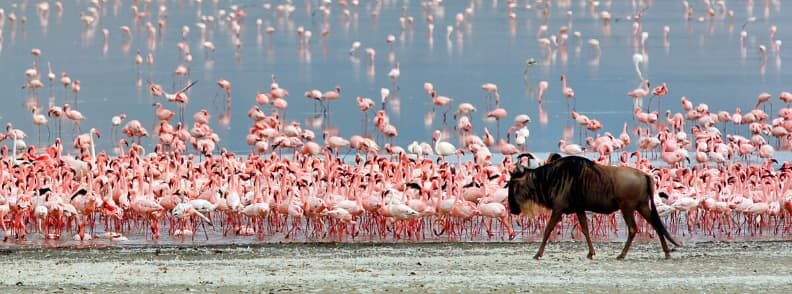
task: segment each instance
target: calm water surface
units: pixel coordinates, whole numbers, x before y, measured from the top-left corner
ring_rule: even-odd
[[[633,36],[633,22],[624,18],[640,9],[638,1],[601,1],[600,7],[591,7],[588,1],[562,1],[551,6],[545,19],[535,1],[519,1],[512,21],[505,1],[446,1],[439,7],[426,9],[421,1],[361,1],[359,6],[349,8],[350,17],[343,16],[343,7],[333,3],[329,17],[318,11],[318,1],[292,1],[296,9],[289,15],[275,12],[275,7],[286,1],[167,1],[167,25],[154,44],[149,44],[144,22],[158,23],[154,16],[134,24],[131,15],[131,1],[110,1],[99,9],[100,17],[94,28],[86,28],[79,16],[89,10],[90,1],[65,1],[63,14],[59,16],[53,4],[45,26],[35,9],[38,1],[1,1],[6,16],[0,52],[0,86],[4,89],[0,114],[0,122],[11,122],[29,134],[28,143],[36,143],[36,129],[24,105],[33,101],[44,107],[73,101],[73,95],[58,84],[50,91],[46,79],[46,62],[51,62],[54,73],[66,72],[83,83],[77,107],[87,117],[82,130],[95,127],[105,132],[99,147],[110,148],[110,117],[122,112],[150,127],[155,117],[147,87],[149,80],[173,89],[173,71],[180,63],[181,26],[190,26],[189,44],[195,59],[189,64],[190,78],[200,82],[192,89],[186,117],[205,107],[212,113],[213,126],[222,138],[220,145],[233,150],[247,150],[244,137],[251,124],[246,114],[258,91],[268,90],[272,73],[277,75],[280,85],[290,91],[287,119],[301,121],[305,127],[316,114],[313,102],[303,97],[304,91],[316,88],[326,92],[338,85],[342,87],[342,98],[332,104],[330,117],[314,130],[333,126],[345,137],[360,133],[362,116],[353,101],[356,96],[370,97],[378,102],[381,88],[390,88],[400,107],[389,106],[389,114],[400,135],[393,142],[404,146],[415,140],[429,142],[432,130],[453,127],[451,115],[444,128],[440,109],[426,121],[433,104],[423,89],[423,82],[432,82],[440,94],[454,99],[454,103],[471,102],[480,110],[471,118],[478,134],[486,127],[495,133],[496,124],[485,120],[487,105],[481,83],[497,83],[509,116],[500,126],[503,134],[516,114],[525,113],[532,117],[529,150],[554,151],[564,125],[570,123],[560,88],[559,76],[565,72],[576,94],[576,110],[603,121],[605,131],[619,134],[624,121],[631,122],[632,101],[625,93],[640,85],[631,56],[642,51]],[[643,73],[653,86],[668,82],[670,94],[662,98],[662,107],[680,111],[679,96],[685,96],[697,103],[708,103],[711,110],[753,107],[757,95],[764,90],[774,95],[792,89],[791,54],[771,48],[769,28],[774,24],[778,29],[775,38],[785,45],[792,43],[792,18],[783,16],[792,9],[787,1],[728,1],[734,17],[719,16],[697,20],[706,11],[700,1],[691,1],[695,17],[686,21],[680,1],[647,1],[650,6],[641,19],[642,28],[648,35]],[[207,54],[202,47],[198,28],[199,14],[217,16],[233,4],[243,5],[247,13],[241,32],[241,49],[235,51],[229,23],[223,20],[208,25],[206,38],[217,46],[216,52]],[[581,32],[580,41],[570,33],[568,49],[550,52],[538,46],[537,31],[546,22],[548,34],[558,34],[559,28],[567,24],[567,10],[574,13],[570,32]],[[30,52],[34,47],[42,49],[42,79],[46,86],[35,94],[19,88],[26,80],[24,72],[33,62]],[[540,124],[535,87],[540,80],[550,81],[544,104],[549,122]],[[347,52],[355,40],[377,51],[372,70],[364,52],[352,57]],[[231,107],[227,117],[224,96],[214,82],[225,78],[233,84]],[[139,73],[133,60],[137,50],[155,57],[154,66],[142,66]],[[309,45],[299,50],[296,30],[300,25],[314,34]],[[402,75],[394,88],[386,73],[399,61]],[[474,13],[460,27],[455,25],[455,15],[472,6]],[[270,36],[257,34],[256,19],[277,30]],[[131,27],[134,39],[126,45],[119,28],[123,25]],[[398,18],[403,15],[415,18],[413,27],[403,31]],[[608,27],[603,25],[598,14],[605,9],[614,16]],[[739,35],[744,23],[751,17],[756,18],[746,24],[745,51],[741,50]],[[434,16],[434,38],[428,38],[426,17]],[[602,50],[600,55],[586,43],[591,38],[599,39]],[[110,31],[109,46],[104,50],[102,32],[105,27]],[[663,28],[666,24],[671,29],[667,45],[663,41]],[[760,44],[768,48],[765,62],[759,55]],[[63,122],[64,138],[71,135],[69,122]],[[397,38],[391,47],[384,41],[389,33]],[[330,28],[328,37],[319,37],[324,27]],[[526,67],[526,59],[535,58],[537,64]],[[230,118],[228,125],[220,125],[218,118]],[[455,26],[448,39],[445,27]],[[10,12],[17,16],[17,22],[9,21]],[[19,20],[23,15],[28,19],[23,27]]]

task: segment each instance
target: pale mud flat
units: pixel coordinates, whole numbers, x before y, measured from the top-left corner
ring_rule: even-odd
[[[270,244],[247,247],[232,246],[82,249],[1,249],[0,254],[0,292],[88,292],[103,293],[116,292],[139,293],[178,292],[331,292],[336,293],[403,292],[569,292],[588,293],[596,291],[621,292],[708,292],[753,292],[792,293],[792,242],[747,242],[686,244],[674,252],[672,260],[664,260],[658,242],[635,244],[626,261],[614,259],[621,248],[621,243],[595,243],[598,254],[593,261],[585,259],[586,251],[584,242],[554,242],[549,245],[543,261],[531,260],[538,243],[435,243],[413,244]]]

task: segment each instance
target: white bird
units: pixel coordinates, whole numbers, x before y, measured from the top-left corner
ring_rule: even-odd
[[[434,150],[439,156],[443,157],[456,154],[457,149],[453,144],[440,140],[440,136],[441,134],[439,130],[436,130],[433,134]]]
[[[458,107],[458,108],[455,114],[455,117],[461,115],[467,115],[471,113],[476,111],[476,109],[472,104],[468,103],[461,103]]]
[[[530,132],[527,127],[525,127],[518,129],[515,133],[516,136],[515,143],[520,147],[524,146],[526,142],[528,137],[530,136]]]
[[[633,55],[633,61],[635,68],[636,71],[640,80],[643,81],[645,80],[640,69],[640,65],[644,63],[645,61],[644,56],[640,54],[637,53]]]
[[[691,197],[679,197],[675,202],[671,204],[671,207],[679,211],[688,211],[698,206],[699,204],[699,200]]]
[[[31,111],[32,111],[32,117],[33,123],[37,126],[38,130],[38,134],[39,144],[40,142],[41,132],[40,130],[41,126],[47,125],[48,120],[46,116],[39,113],[39,111],[38,107],[33,107]],[[49,133],[49,127],[47,126],[48,130]]]
[[[354,224],[355,222],[353,219],[353,215],[347,210],[343,208],[339,207],[336,207],[331,210],[326,210],[322,212],[322,215],[328,215],[333,218],[342,221],[342,222]]]
[[[76,137],[74,143],[74,147],[80,149],[90,149],[91,160],[94,161],[96,160],[95,145],[93,138],[94,135],[98,138],[101,138],[101,133],[97,130],[95,128],[91,128],[89,133],[80,135]]]
[[[583,153],[583,149],[580,145],[576,144],[567,144],[565,140],[560,140],[559,143],[559,148],[561,152],[567,155],[579,155]]]
[[[65,117],[73,122],[75,128],[79,129],[80,123],[81,121],[85,119],[81,112],[78,111],[71,108],[69,104],[64,104],[63,108],[63,112]]]
[[[215,210],[216,206],[210,202],[206,200],[202,199],[194,199],[189,201],[189,204],[198,212],[203,213],[207,213]]]
[[[48,121],[48,119],[43,115],[39,113],[38,114],[37,108],[34,108],[32,117],[33,119],[33,123],[38,126],[46,125]]]
[[[419,216],[419,213],[405,204],[401,203],[397,204],[386,205],[385,207],[393,217],[404,220],[404,219],[408,219]]]
[[[50,63],[49,62],[47,63],[48,67],[48,74],[47,76],[50,83],[51,84],[53,83],[56,78],[56,76],[52,71]]]
[[[425,142],[421,142],[420,145],[422,152],[423,155],[430,156],[434,155],[432,148],[432,146]]]
[[[267,217],[270,211],[269,203],[265,202],[261,202],[257,203],[254,203],[247,206],[242,210],[242,214],[249,217],[257,217],[262,218]]]
[[[395,80],[394,81],[400,77],[400,66],[399,62],[397,62],[394,68],[389,71],[388,76],[391,80]]]
[[[655,202],[658,213],[661,217],[666,216],[670,214],[674,211],[674,208],[660,201],[658,197],[655,197]]]
[[[112,126],[116,128],[122,124],[126,117],[126,115],[122,113],[122,114],[117,115],[112,117],[111,120]]]
[[[423,150],[420,145],[417,141],[413,141],[412,143],[407,146],[407,151],[410,153],[415,155],[420,158],[421,155]]]
[[[123,122],[126,118],[126,115],[123,113],[120,114],[112,117],[111,120],[112,127],[112,131],[111,135],[115,138],[117,131],[119,127]]]
[[[354,42],[353,42],[351,47],[349,51],[349,54],[352,55],[361,47],[361,42],[357,41],[356,41]]]
[[[191,216],[197,216],[206,222],[211,224],[211,221],[203,214],[197,210],[194,206],[189,203],[179,203],[173,208],[172,213],[173,216],[178,219],[184,219]]]
[[[27,138],[27,136],[25,132],[19,129],[15,129],[11,123],[7,123],[6,127],[7,137],[10,138],[17,140],[23,140]]]
[[[390,90],[386,88],[381,88],[380,95],[381,93],[381,103],[383,106],[384,108],[384,105],[388,96],[390,95]]]
[[[89,167],[87,162],[79,160],[72,156],[69,155],[65,155],[60,157],[60,158],[65,164],[67,166],[74,172],[75,177],[79,179],[86,175],[89,171]]]

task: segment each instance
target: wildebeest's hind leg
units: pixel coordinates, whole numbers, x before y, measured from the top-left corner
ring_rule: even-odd
[[[577,213],[577,217],[583,233],[586,239],[589,251],[588,255],[587,256],[588,259],[593,259],[594,254],[595,256],[595,251],[593,247],[591,239],[589,234],[589,230],[587,224],[587,219],[586,215],[584,211],[582,211]]]
[[[634,216],[634,210],[622,209],[622,213],[625,221],[625,223],[628,229],[628,237],[622,252],[616,259],[624,259],[629,251],[631,244],[636,233],[637,227]]]
[[[641,205],[639,208],[639,212],[644,219],[652,225],[655,230],[657,235],[660,240],[663,251],[667,259],[671,257],[670,252],[671,252],[669,248],[664,234],[663,233],[652,220],[652,216],[651,209],[650,205]]]
[[[546,226],[544,231],[543,240],[538,251],[534,257],[534,259],[538,259],[542,257],[543,253],[549,237],[560,219],[563,213],[559,210],[553,210],[550,218]]]

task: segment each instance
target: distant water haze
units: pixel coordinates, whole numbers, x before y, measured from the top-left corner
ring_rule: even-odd
[[[391,93],[387,111],[399,134],[391,142],[405,147],[413,141],[430,142],[434,129],[455,133],[453,113],[461,102],[469,102],[479,110],[471,115],[475,133],[482,134],[485,127],[495,135],[497,123],[484,118],[492,103],[480,85],[493,82],[499,89],[501,106],[509,113],[500,124],[500,136],[504,136],[517,113],[530,115],[528,147],[532,151],[556,151],[565,126],[573,126],[561,88],[560,76],[565,73],[575,93],[573,106],[579,112],[602,121],[602,132],[620,133],[624,122],[635,125],[632,117],[633,101],[626,93],[641,86],[632,55],[642,54],[641,73],[654,87],[666,82],[670,92],[659,99],[662,117],[666,108],[679,113],[681,95],[697,103],[707,103],[711,110],[752,109],[759,92],[770,92],[775,112],[782,105],[777,98],[779,92],[792,90],[792,61],[782,45],[780,53],[771,40],[771,26],[778,28],[772,39],[792,44],[792,18],[785,16],[792,8],[789,2],[753,1],[751,8],[741,1],[728,3],[733,16],[717,7],[711,18],[700,1],[690,1],[694,15],[687,20],[680,1],[653,1],[640,19],[640,31],[648,33],[644,46],[633,34],[633,21],[625,19],[641,10],[636,1],[600,1],[600,7],[592,7],[590,1],[570,1],[545,8],[532,1],[523,1],[511,10],[505,1],[446,1],[438,8],[425,8],[422,1],[363,1],[356,7],[329,6],[330,14],[325,16],[315,1],[294,1],[295,9],[288,17],[276,8],[282,1],[273,1],[271,6],[238,3],[246,12],[240,31],[240,49],[235,49],[232,26],[219,15],[231,11],[229,1],[168,1],[166,27],[157,31],[156,44],[148,42],[147,21],[158,27],[156,15],[134,24],[129,1],[110,1],[100,8],[96,26],[87,27],[80,19],[89,12],[90,1],[67,1],[61,16],[52,3],[45,27],[33,1],[19,4],[8,2],[0,4],[5,13],[0,54],[0,85],[4,90],[0,118],[27,132],[29,145],[37,143],[37,129],[26,106],[36,103],[42,108],[74,102],[74,93],[57,83],[63,71],[82,83],[76,107],[87,118],[82,124],[83,134],[93,127],[103,132],[98,149],[111,148],[111,117],[124,112],[129,119],[139,119],[150,132],[155,120],[153,103],[163,99],[149,95],[148,81],[163,85],[168,93],[185,84],[184,78],[174,78],[173,71],[184,62],[176,44],[182,41],[182,26],[189,27],[188,43],[194,60],[188,65],[190,79],[199,81],[191,90],[185,112],[186,123],[191,126],[193,113],[205,108],[211,113],[211,125],[221,137],[219,146],[246,152],[245,136],[251,124],[246,112],[255,102],[256,92],[269,91],[272,74],[289,93],[286,119],[300,121],[304,128],[313,128],[321,141],[322,128],[331,127],[344,137],[362,133],[361,114],[354,99],[358,96],[369,97],[377,103],[367,116],[370,121],[380,106],[380,89],[387,88]],[[308,124],[317,114],[315,102],[302,95],[309,90],[331,91],[338,85],[341,89],[340,99],[329,103],[330,114],[318,125]],[[28,81],[24,73],[33,63],[32,48],[41,49],[39,66],[44,87],[34,93],[20,88]],[[441,106],[435,109],[423,83],[431,82],[438,94],[454,99],[444,126]],[[546,50],[537,39],[559,34],[560,27],[569,26],[566,49]],[[200,38],[198,11],[217,20],[206,28],[206,39],[216,48],[210,53]],[[538,82],[548,81],[542,107],[548,121],[542,124],[537,103]],[[233,84],[230,110],[226,106],[225,94],[215,83],[222,78]],[[299,26],[313,33],[309,43],[301,47],[297,32]],[[136,65],[135,56],[139,49],[144,60],[151,52],[155,63]],[[47,140],[47,128],[42,128],[42,145],[52,140],[57,133],[57,125],[50,123],[51,140]],[[65,141],[71,144],[72,124],[65,120],[62,127]],[[51,90],[47,80],[48,62],[57,77]],[[387,74],[399,63],[400,77],[393,83]],[[399,17],[412,17],[414,23],[403,30]],[[126,42],[121,26],[131,27],[132,40]],[[603,10],[613,15],[607,27],[600,18]],[[428,38],[427,19],[433,17],[433,39]],[[109,30],[109,41],[105,52],[102,29]],[[376,50],[372,66],[364,49]],[[348,53],[355,41],[362,43],[356,54]],[[160,101],[170,109],[178,113],[176,104]],[[153,136],[144,140],[149,149],[156,140]],[[575,133],[570,142],[584,144]],[[541,25],[547,25],[547,32],[538,37]],[[591,46],[589,39],[596,39],[600,49]],[[457,25],[456,15],[462,13],[464,21]],[[669,27],[668,40],[664,41],[664,26]],[[393,45],[386,42],[387,35],[394,35]],[[276,30],[270,35],[263,31],[270,26]],[[260,39],[256,19],[262,20]],[[766,57],[762,58],[759,47],[764,45]],[[368,133],[377,134],[369,121]],[[740,33],[744,29],[748,36],[741,41]],[[567,11],[573,11],[570,25]],[[748,134],[745,126],[737,132]],[[9,21],[12,12],[18,19]]]

